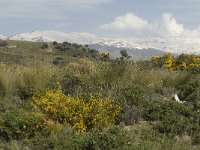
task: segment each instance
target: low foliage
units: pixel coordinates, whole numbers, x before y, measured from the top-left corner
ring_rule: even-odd
[[[49,90],[43,95],[35,95],[33,99],[34,99],[35,105],[34,105],[36,110],[39,110],[44,114],[50,119],[54,120],[55,122],[64,123],[68,124],[75,129],[80,132],[84,132],[86,131],[99,129],[114,123],[116,117],[119,113],[120,111],[120,107],[112,102],[110,98],[106,98],[105,100],[100,99],[100,97],[92,97],[86,102],[83,100],[79,98],[72,98],[74,97],[64,95],[60,90],[56,90],[56,91]]]
[[[4,140],[8,140],[15,139],[19,140],[20,139],[28,139],[33,137],[45,127],[45,120],[41,117],[31,112],[28,112],[23,109],[13,109],[15,110],[10,110],[5,113],[1,115],[2,119],[0,122],[0,138]]]
[[[176,57],[174,56],[170,53],[167,53],[163,56],[153,56],[152,58],[152,62],[157,66],[163,67],[174,70],[189,70],[194,72],[198,72],[199,71],[200,63],[200,57],[199,55],[191,54],[182,54]]]

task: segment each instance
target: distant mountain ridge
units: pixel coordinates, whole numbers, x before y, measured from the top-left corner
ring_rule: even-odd
[[[143,59],[148,59],[153,55],[160,56],[164,55],[165,52],[160,50],[158,50],[151,48],[146,49],[144,48],[145,49],[137,48],[129,48],[117,47],[104,45],[96,44],[93,44],[89,45],[89,48],[95,49],[101,52],[104,52],[105,50],[111,54],[111,57],[119,57],[121,56],[120,51],[121,50],[126,49],[129,55],[131,55],[133,59],[138,59],[136,60]]]
[[[150,53],[154,55],[157,54],[161,54],[165,52],[170,52],[179,54],[184,53],[193,53],[200,54],[200,39],[196,38],[180,37],[173,37],[167,38],[155,37],[147,38],[149,37],[143,38],[128,37],[106,38],[101,38],[89,33],[84,32],[80,33],[76,32],[71,33],[67,33],[56,31],[32,31],[34,32],[23,33],[7,37],[3,36],[0,36],[0,39],[19,40],[23,41],[44,42],[50,42],[54,41],[61,42],[67,41],[67,42],[80,44],[84,45],[88,45],[92,48],[95,48],[101,51],[108,51],[115,56],[119,56],[119,49],[127,49],[130,53],[140,55]]]
[[[32,31],[34,32],[27,33],[23,33],[12,36],[9,37],[10,40],[14,40],[29,41],[46,42],[50,42],[54,41],[61,42],[67,41],[71,43],[85,44],[89,44],[90,42],[95,40],[97,37],[91,34],[85,32],[79,33],[77,32],[67,33],[56,31]]]

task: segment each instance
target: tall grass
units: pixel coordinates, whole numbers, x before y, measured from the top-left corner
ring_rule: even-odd
[[[47,88],[48,85],[52,78],[55,76],[57,69],[52,67],[46,66],[39,66],[41,65],[31,67],[19,66],[11,65],[13,66],[2,64],[0,66],[0,87],[2,92],[5,93],[5,96],[17,96],[18,91],[21,89],[29,87],[36,89],[42,89]]]

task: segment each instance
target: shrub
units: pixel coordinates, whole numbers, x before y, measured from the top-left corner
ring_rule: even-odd
[[[49,47],[47,43],[45,43],[41,45],[41,49],[47,49]]]
[[[145,89],[141,86],[136,84],[133,84],[123,89],[119,92],[119,94],[116,99],[116,100],[122,108],[122,112],[121,121],[125,122],[126,125],[132,125],[138,122],[142,117],[143,112],[144,110],[143,106],[147,99],[146,100],[145,94],[147,91],[148,90],[143,90]]]
[[[1,46],[4,47],[8,45],[8,42],[3,40],[0,40],[0,48]]]
[[[63,45],[66,46],[72,45],[70,43],[65,41],[64,43],[63,41]]]
[[[64,128],[60,130],[45,137],[46,136],[43,136],[39,135],[29,141],[25,142],[25,143],[30,149],[34,149],[43,150],[49,149],[66,150],[64,149],[71,150],[75,150],[84,149],[85,146],[87,142],[88,137],[84,133],[80,133],[78,134],[73,130],[70,128]]]
[[[70,46],[69,48],[66,44],[64,45],[57,45],[55,48],[58,50],[65,52],[70,50]]]
[[[199,73],[200,71],[200,57],[199,55],[189,54],[182,54],[176,57],[174,56],[170,53],[166,53],[165,55],[161,57],[162,56],[153,56],[151,60],[152,62],[155,66],[164,67],[168,69],[175,70],[187,70],[193,73]]]
[[[156,102],[147,103],[146,106],[146,110],[144,114],[144,118],[149,121],[155,121],[153,124],[155,129],[161,133],[168,134],[178,135],[187,134],[191,135],[191,133],[200,133],[199,112],[196,111],[192,105],[186,105],[175,102],[169,101],[158,101]]]
[[[63,66],[65,62],[65,60],[61,57],[56,57],[53,61],[52,63],[57,66]]]
[[[16,140],[27,138],[31,138],[33,137],[45,127],[45,122],[43,118],[34,113],[28,112],[22,109],[15,109],[8,111],[2,115],[3,120],[0,126],[0,137],[5,140],[18,139]]]
[[[194,78],[179,87],[180,93],[179,92],[180,99],[184,100],[185,101],[192,102],[196,101],[200,101],[200,85],[199,76],[198,78]]]
[[[78,93],[75,92],[78,91],[79,87],[80,89],[81,87],[82,89],[83,84],[79,78],[77,77],[72,76],[68,75],[65,75],[61,80],[60,82],[63,89],[63,92],[66,94],[74,95]],[[83,87],[83,88],[87,88],[85,87]]]
[[[53,45],[57,45],[58,44],[57,41],[53,41]]]
[[[104,129],[103,131],[99,132],[95,132],[90,135],[87,142],[86,149],[103,150],[119,149],[123,149],[124,146],[128,144],[128,139],[130,138],[126,134],[121,127],[112,127],[110,128]]]
[[[127,50],[120,50],[121,57],[120,58],[121,61],[127,60],[131,58],[132,57],[128,54]]]
[[[35,108],[38,109],[44,113],[48,118],[60,123],[66,123],[68,124],[75,129],[80,132],[84,132],[86,131],[99,129],[114,123],[116,117],[119,113],[120,111],[120,107],[112,102],[110,98],[105,98],[107,99],[103,100],[99,97],[91,97],[89,101],[85,102],[82,99],[64,95],[60,90],[56,90],[56,91],[49,90],[43,95],[36,95],[33,97],[35,104]]]

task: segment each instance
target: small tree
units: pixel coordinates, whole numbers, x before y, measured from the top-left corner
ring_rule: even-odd
[[[43,43],[45,44],[42,44],[41,49],[45,49],[49,47],[47,43]]]
[[[131,58],[131,57],[127,52],[127,50],[120,50],[121,57],[120,58],[121,61],[127,60]]]
[[[53,45],[57,45],[58,44],[57,41],[53,41]]]

